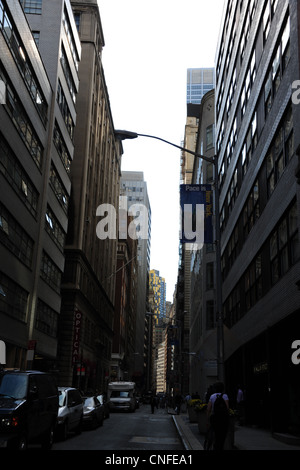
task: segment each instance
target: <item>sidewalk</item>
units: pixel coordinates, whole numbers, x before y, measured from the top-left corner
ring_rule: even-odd
[[[235,450],[296,450],[300,451],[300,440],[288,435],[281,435],[277,434],[276,438],[271,435],[270,431],[252,427],[237,425],[235,431]],[[204,450],[203,447],[205,436],[199,432],[197,423],[190,423],[187,412],[176,416],[170,409],[176,427],[184,445],[187,450]]]

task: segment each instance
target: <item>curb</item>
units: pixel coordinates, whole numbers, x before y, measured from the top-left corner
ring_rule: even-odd
[[[203,447],[190,429],[184,422],[184,421],[180,415],[172,415],[172,418],[175,424],[176,428],[184,446],[185,450],[204,450]]]

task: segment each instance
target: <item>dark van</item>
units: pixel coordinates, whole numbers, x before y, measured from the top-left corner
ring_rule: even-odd
[[[0,448],[26,449],[29,443],[40,443],[43,449],[50,449],[52,445],[58,410],[58,390],[52,376],[43,372],[33,371],[4,371],[0,373]]]

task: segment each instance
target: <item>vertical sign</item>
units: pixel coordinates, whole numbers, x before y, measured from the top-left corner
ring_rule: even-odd
[[[192,184],[190,185],[180,185],[181,226],[181,243],[195,243],[200,245],[213,243],[212,212],[212,192],[211,185],[200,184]]]
[[[82,313],[77,310],[75,310],[74,315],[74,324],[73,341],[72,362],[73,364],[78,361],[79,355],[80,335],[81,325]]]

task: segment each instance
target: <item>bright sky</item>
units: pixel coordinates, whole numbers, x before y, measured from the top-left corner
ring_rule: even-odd
[[[188,68],[213,67],[215,63],[216,50],[224,0],[115,0],[98,0],[105,42],[102,58],[115,129],[124,129],[143,134],[158,136],[177,145],[182,145],[186,120],[186,81]],[[180,150],[154,139],[140,137],[134,140],[127,140],[123,142],[124,153],[122,163],[122,170],[131,171],[142,171],[147,185],[152,214],[151,231],[151,269],[157,269],[167,282],[167,300],[172,301],[178,272],[179,228],[179,202]]]

